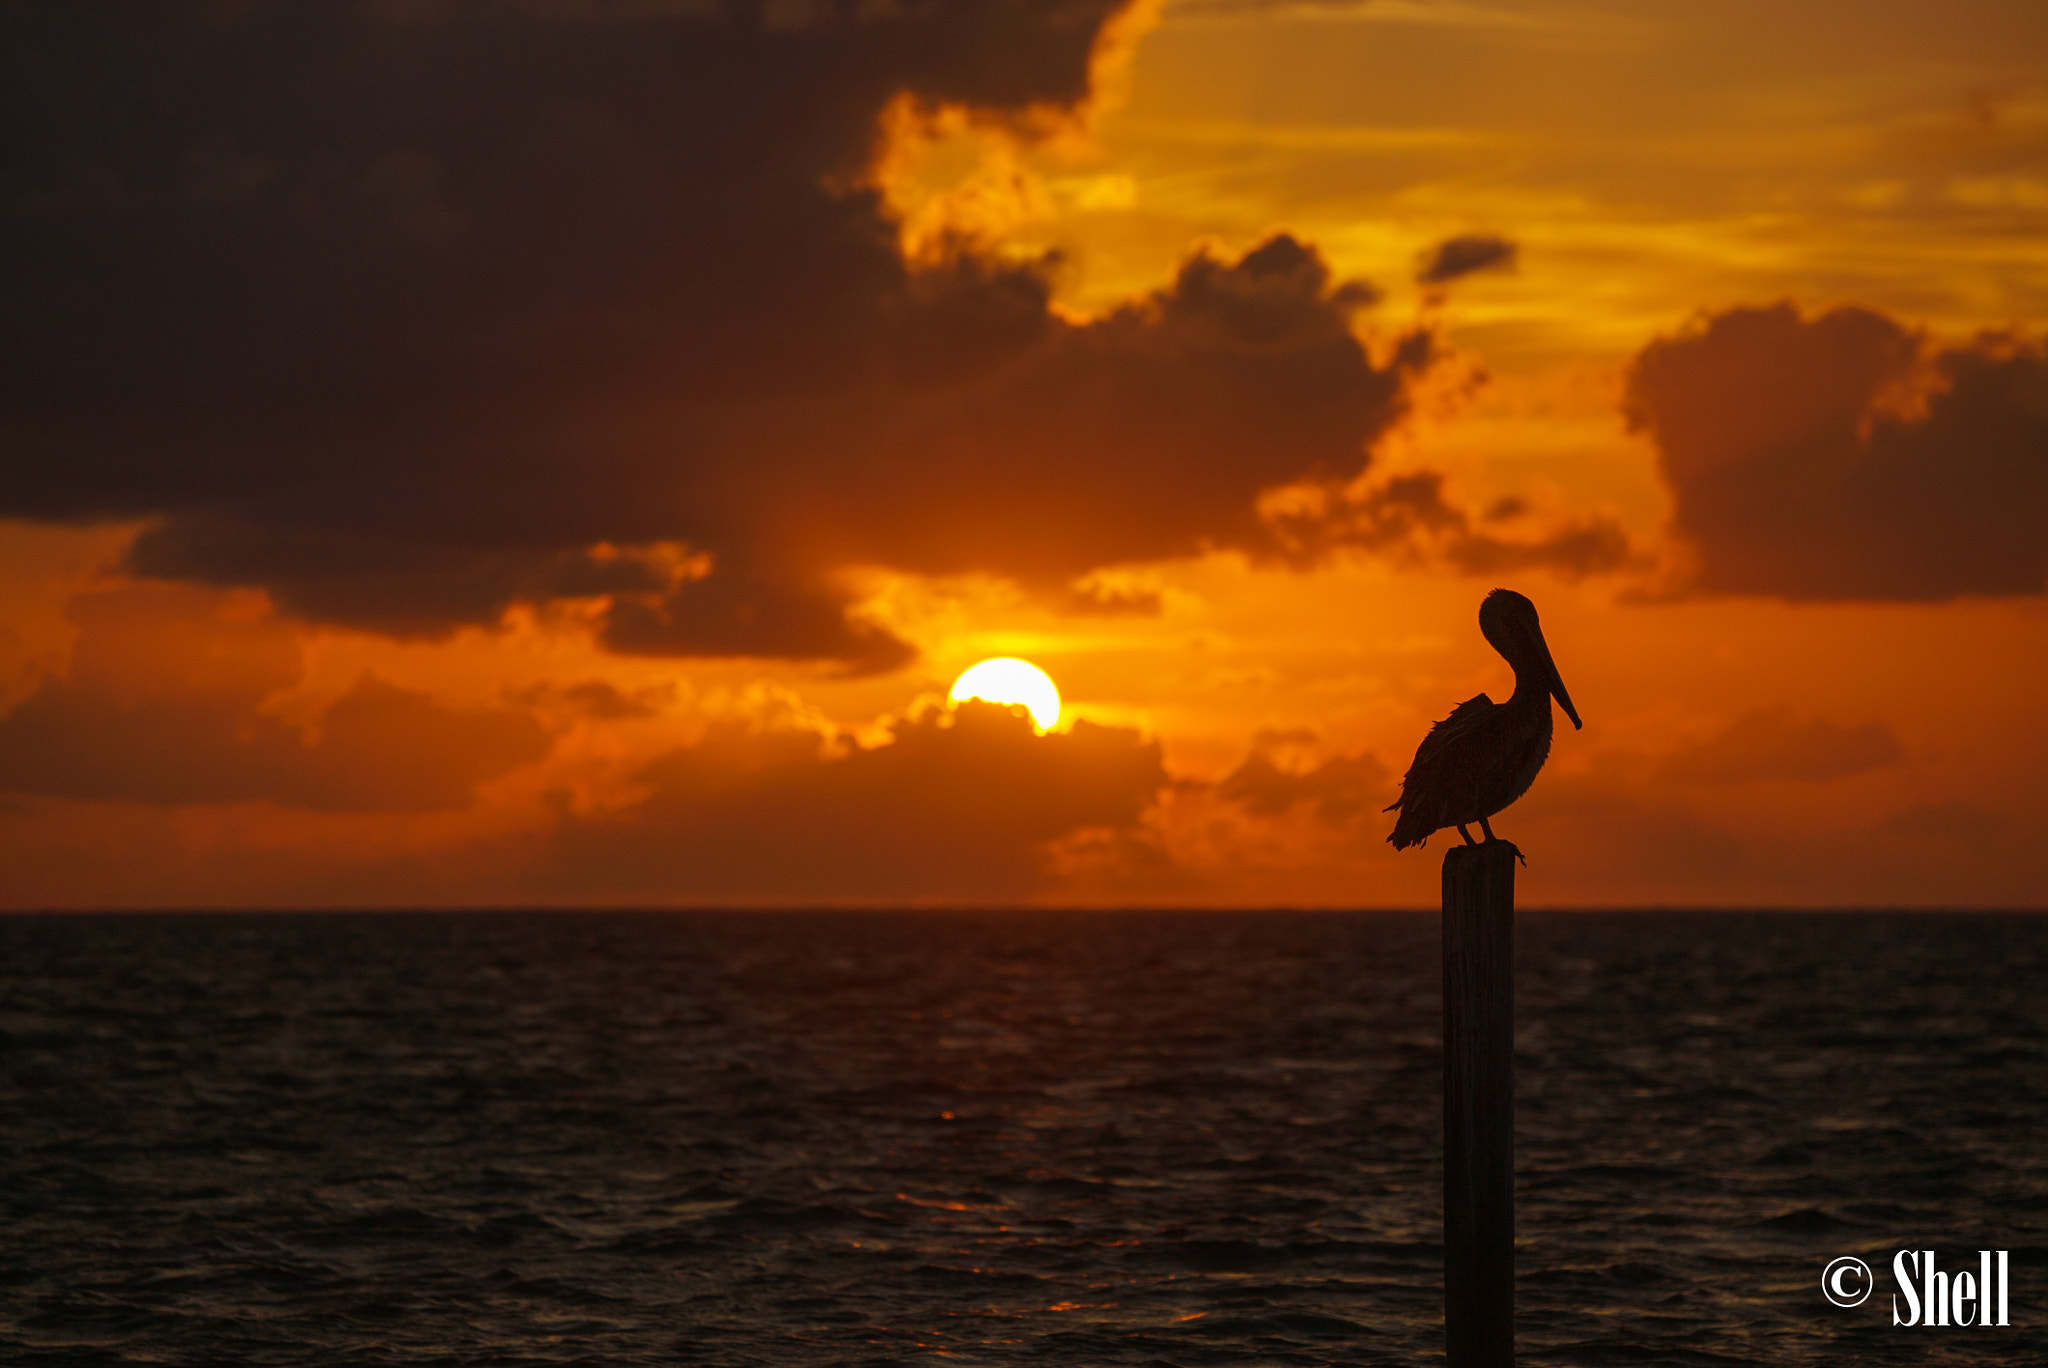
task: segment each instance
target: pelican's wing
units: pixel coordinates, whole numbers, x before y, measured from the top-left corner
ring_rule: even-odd
[[[1386,811],[1402,811],[1391,839],[1398,849],[1419,841],[1449,822],[1444,813],[1448,798],[1470,786],[1470,777],[1459,772],[1469,767],[1469,758],[1475,747],[1484,750],[1483,735],[1497,706],[1483,693],[1458,705],[1448,717],[1434,724],[1422,742],[1402,782],[1402,794]]]
[[[1459,704],[1448,717],[1434,724],[1419,747],[1411,771],[1437,760],[1456,749],[1462,738],[1482,732],[1495,707],[1489,696],[1483,693]]]

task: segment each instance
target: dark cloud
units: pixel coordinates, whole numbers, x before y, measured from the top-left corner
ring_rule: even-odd
[[[1051,311],[1046,265],[954,257],[911,269],[877,193],[861,187],[890,101],[966,102],[997,118],[1081,100],[1098,37],[1123,0],[654,5],[451,4],[14,6],[0,16],[0,296],[0,514],[41,519],[156,518],[130,557],[141,574],[266,589],[288,612],[403,635],[493,622],[510,603],[608,595],[602,638],[617,651],[830,659],[860,671],[901,664],[909,648],[847,615],[836,571],[853,563],[1001,574],[1053,590],[1095,566],[1262,541],[1252,502],[1264,487],[1361,469],[1368,444],[1400,416],[1414,356],[1375,366],[1346,321],[1371,290],[1332,279],[1313,250],[1280,236],[1235,261],[1197,254],[1168,288],[1087,324]]]
[[[970,700],[955,710],[936,710],[896,723],[892,742],[834,756],[815,733],[726,727],[652,762],[641,775],[652,796],[624,812],[572,821],[559,832],[549,861],[552,877],[579,895],[690,901],[956,899],[978,904],[1031,897],[1047,883],[1047,844],[1077,831],[1130,828],[1167,781],[1158,747],[1131,731],[1079,722],[1068,732],[1037,735],[1023,711]]]
[[[1441,285],[1483,271],[1512,271],[1518,262],[1518,245],[1510,239],[1495,234],[1473,233],[1454,236],[1439,243],[1424,256],[1417,269],[1416,281],[1424,285]]]
[[[260,710],[266,696],[299,678],[298,650],[276,623],[223,625],[204,595],[173,589],[140,589],[76,599],[71,610],[81,629],[68,678],[50,680],[0,721],[0,791],[79,799],[122,800],[158,804],[262,801],[321,811],[427,811],[467,807],[478,784],[546,754],[548,739],[530,715],[505,708],[451,709],[424,695],[366,675],[321,715],[314,738]]]
[[[1333,756],[1312,765],[1288,765],[1289,751],[1297,751],[1313,741],[1313,733],[1268,731],[1256,737],[1249,757],[1217,785],[1218,796],[1239,804],[1255,816],[1278,816],[1300,805],[1308,807],[1319,821],[1332,826],[1346,825],[1378,814],[1391,799],[1392,775],[1373,755]]]
[[[1697,549],[1699,589],[1821,600],[1942,600],[1965,594],[2029,594],[2048,586],[2048,359],[2039,345],[1997,335],[1943,348],[1878,312],[1845,306],[1811,318],[1783,304],[1731,310],[1645,348],[1631,366],[1627,402],[1631,421],[1654,439],[1674,501],[1674,528]]]
[[[916,653],[886,630],[848,618],[844,599],[827,588],[772,578],[713,573],[662,595],[621,595],[608,608],[600,638],[609,649],[624,654],[738,656],[832,659],[853,673],[875,673],[907,663]]]
[[[1776,709],[1747,714],[1711,738],[1671,754],[1662,770],[1667,777],[1683,781],[1726,783],[1776,779],[1819,782],[1850,776],[1901,762],[1905,752],[1895,734],[1881,720],[1846,726],[1818,718],[1799,720],[1790,710]]]
[[[1359,547],[1479,575],[1542,568],[1571,579],[1643,566],[1645,559],[1613,516],[1601,514],[1572,518],[1519,540],[1475,528],[1474,521],[1503,521],[1526,513],[1519,501],[1502,501],[1513,508],[1506,514],[1498,503],[1479,520],[1447,496],[1442,472],[1423,470],[1399,474],[1361,489],[1334,485],[1307,492],[1312,496],[1292,505],[1269,510],[1268,517],[1288,558],[1305,563],[1340,547]]]
[[[989,568],[1043,583],[1061,583],[1100,564],[1190,554],[1209,544],[1260,546],[1268,539],[1253,505],[1261,489],[1310,476],[1356,473],[1365,463],[1365,447],[1405,411],[1405,381],[1421,363],[1412,351],[1376,367],[1352,333],[1327,268],[1311,248],[1279,235],[1232,263],[1201,252],[1184,263],[1171,286],[1084,326],[1058,324],[978,379],[898,407],[877,466],[826,473],[815,496],[831,504],[797,511],[819,542],[845,537],[847,556],[876,555],[904,568],[941,572]],[[831,513],[850,507],[860,515],[830,529]]]

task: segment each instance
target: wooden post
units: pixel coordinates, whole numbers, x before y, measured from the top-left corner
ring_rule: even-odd
[[[1512,1007],[1514,847],[1504,841],[1450,848],[1443,863],[1443,1011],[1445,1206],[1444,1243],[1447,1368],[1509,1368],[1513,1363],[1513,1038]]]

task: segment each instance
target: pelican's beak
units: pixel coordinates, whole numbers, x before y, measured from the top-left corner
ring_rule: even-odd
[[[1532,623],[1531,630],[1550,680],[1550,692],[1570,719],[1575,729],[1582,729],[1582,723],[1576,711],[1539,626]]]

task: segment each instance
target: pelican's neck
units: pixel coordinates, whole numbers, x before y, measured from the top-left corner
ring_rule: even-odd
[[[1505,706],[1509,708],[1548,716],[1551,680],[1549,671],[1541,660],[1533,657],[1533,653],[1521,653],[1525,658],[1520,659],[1502,652],[1514,671],[1515,683],[1514,691]]]

